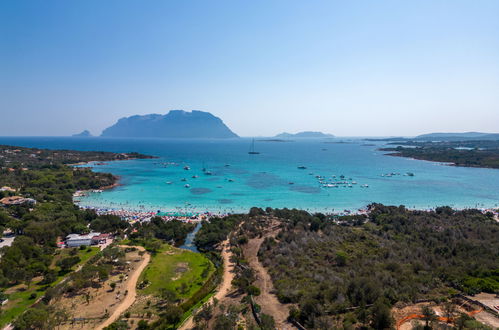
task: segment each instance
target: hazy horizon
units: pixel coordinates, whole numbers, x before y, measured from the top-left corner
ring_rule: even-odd
[[[359,2],[315,1],[310,2],[280,1],[257,1],[246,3],[223,1],[164,2],[98,1],[73,2],[59,1],[38,2],[21,0],[0,3],[0,136],[67,136],[87,129],[95,136],[122,117],[155,113],[165,114],[171,109],[207,111],[221,118],[227,126],[240,136],[273,136],[282,132],[319,131],[345,137],[410,136],[435,132],[496,132],[499,119],[499,1],[423,1],[404,3],[393,1]]]

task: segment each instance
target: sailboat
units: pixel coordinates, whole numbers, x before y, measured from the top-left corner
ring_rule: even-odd
[[[255,151],[254,148],[255,141],[253,138],[252,141],[249,152],[247,153],[250,154],[260,154],[260,152]]]

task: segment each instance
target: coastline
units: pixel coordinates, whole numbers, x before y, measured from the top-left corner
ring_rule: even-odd
[[[180,211],[174,207],[141,208],[132,206],[128,207],[115,207],[111,205],[93,206],[95,205],[85,205],[78,203],[74,203],[79,207],[85,209],[91,209],[104,214],[134,213],[143,215],[158,214],[158,210],[166,210],[159,213],[162,214],[177,214],[181,217],[190,218],[190,217],[207,216],[218,216],[222,217],[232,214],[246,214],[250,212],[251,207],[236,210],[233,212],[222,212],[210,210],[188,211]],[[324,209],[306,209],[298,207],[287,207],[290,209],[297,209],[305,211],[311,214],[317,213],[321,213],[327,216],[337,216],[360,215],[364,215],[368,213],[367,209],[368,205],[365,205],[365,207],[356,209],[347,209],[340,211],[329,212]],[[499,215],[499,208],[495,206],[484,206],[482,207],[451,207],[452,209],[457,211],[468,210],[478,210],[484,213],[489,212]],[[434,211],[436,208],[445,206],[447,205],[436,205],[432,207],[411,207],[404,205],[407,210],[414,211],[421,211],[425,212]],[[400,206],[387,203],[382,203],[380,204],[395,206]],[[276,209],[281,209],[286,207]]]
[[[488,166],[460,164],[458,164],[454,162],[450,162],[434,160],[423,158],[419,158],[412,156],[406,156],[402,154],[402,153],[395,150],[390,150],[382,148],[381,148],[377,151],[388,152],[384,154],[386,156],[397,157],[415,160],[428,162],[435,163],[447,166],[460,167],[467,168],[486,169],[499,170],[499,168],[498,167]]]
[[[184,218],[193,220],[193,216],[197,217],[201,215],[216,216],[225,216],[231,214],[244,214],[249,212],[252,207],[259,207],[264,208],[267,206],[249,206],[245,207],[241,206],[227,207],[222,210],[222,207],[202,206],[197,207],[189,203],[189,206],[163,205],[152,205],[134,204],[123,205],[123,203],[109,201],[99,205],[72,200],[78,207],[86,209],[92,209],[105,214],[121,214],[131,213],[140,214],[145,217],[151,214],[156,214],[160,210],[164,213],[175,213]],[[289,204],[284,206],[272,208],[294,208],[303,210],[309,213],[322,213],[329,216],[360,215],[366,214],[367,206],[372,203],[380,203],[386,205],[394,205],[398,206],[399,204],[387,202],[373,201],[357,207],[338,207],[316,208]],[[476,209],[485,212],[491,211],[496,212],[499,208],[497,204],[476,203],[476,206],[447,205],[456,210]],[[114,184],[102,187],[97,191],[88,190],[84,192],[89,194],[102,193],[124,185],[121,181],[123,177],[107,172],[100,172],[112,174],[116,181]],[[430,206],[410,206],[403,204],[408,210],[432,211],[441,206],[448,206],[444,203]],[[440,162],[429,160],[423,160],[423,161],[445,166],[467,167],[465,166],[458,166],[451,163]],[[401,156],[393,154],[386,154],[384,155],[411,159],[421,162],[421,159]],[[94,166],[88,166],[93,171]],[[87,162],[84,164],[88,165],[93,162]],[[85,197],[84,195],[77,197]]]

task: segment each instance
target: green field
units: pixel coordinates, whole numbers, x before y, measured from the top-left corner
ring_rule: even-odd
[[[43,296],[48,287],[37,283],[41,281],[39,280],[33,282],[28,289],[25,285],[18,285],[7,290],[9,292],[8,297],[9,300],[6,305],[2,307],[0,318],[0,328],[11,322],[27,309],[30,306],[36,302],[39,298]],[[94,246],[90,251],[86,250],[78,250],[78,255],[82,261],[71,268],[74,270],[84,263],[90,258],[98,253],[100,249]],[[53,263],[51,268],[60,271],[59,267],[55,266],[56,261],[62,258],[69,256],[70,249],[61,249],[59,254],[55,256]],[[54,286],[61,282],[63,278],[70,274],[65,274],[65,275],[57,277],[56,281],[51,284],[50,287]]]
[[[150,263],[140,276],[139,283],[146,280],[150,283],[142,290],[138,292],[145,295],[159,295],[160,289],[164,288],[176,293],[179,298],[188,298],[198,291],[215,270],[215,268],[211,261],[201,254],[186,250],[176,248],[165,244],[157,254],[153,256]]]

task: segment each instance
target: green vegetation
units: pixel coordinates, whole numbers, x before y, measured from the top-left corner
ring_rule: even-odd
[[[0,209],[0,230],[10,229],[17,235],[11,247],[3,247],[0,252],[3,256],[0,260],[0,295],[8,297],[9,301],[2,309],[0,316],[0,324],[4,324],[13,320],[23,312],[27,310],[20,322],[39,321],[37,316],[49,311],[37,302],[37,310],[33,311],[27,307],[35,304],[42,295],[49,300],[54,291],[54,287],[69,273],[96,255],[97,249],[85,249],[77,251],[73,249],[59,250],[56,244],[58,239],[70,233],[85,233],[89,231],[88,224],[95,228],[107,229],[117,232],[123,230],[123,223],[107,217],[98,217],[94,211],[80,209],[72,203],[73,193],[77,190],[94,189],[114,184],[117,178],[110,174],[93,172],[87,168],[73,168],[66,164],[93,161],[103,161],[150,157],[134,153],[130,154],[120,154],[101,152],[87,152],[60,150],[47,150],[6,146],[0,146],[0,186],[8,186],[12,189],[0,192],[0,198],[15,195],[36,200],[36,204],[8,205]]]
[[[406,157],[423,160],[451,163],[457,166],[495,168],[499,168],[499,141],[464,141],[442,142],[429,142],[407,141],[409,142],[391,143],[399,145],[398,147],[380,149],[384,151],[394,152],[388,155]]]
[[[154,309],[156,314],[160,316],[159,320],[150,325],[150,329],[173,329],[192,313],[193,308],[205,301],[216,286],[218,272],[211,261],[205,255],[187,250],[179,249],[169,245],[163,244],[153,255],[150,263],[141,275],[138,284],[139,294],[152,296],[154,302],[151,306],[147,305],[146,309],[150,312],[150,308]],[[144,324],[143,329],[148,329]]]
[[[196,235],[194,242],[200,251],[210,251],[215,249],[216,245],[226,239],[229,233],[233,231],[236,227],[246,216],[244,215],[231,215],[221,218],[215,217],[211,218],[209,222],[203,222],[203,225],[200,229]]]
[[[84,249],[86,250],[70,249],[59,250],[59,253],[55,256],[44,277],[32,283],[26,284],[20,284],[12,286],[8,289],[6,296],[9,300],[6,305],[2,307],[2,312],[0,315],[0,326],[3,326],[12,321],[31,306],[51,288],[59,284],[65,276],[66,273],[57,265],[58,261],[71,256],[76,257],[80,259],[79,263],[73,265],[70,269],[73,270],[87,261],[99,252],[98,248]],[[14,243],[16,244],[18,240],[16,239]],[[46,281],[49,276],[50,280]],[[52,276],[47,274],[53,274]]]
[[[142,273],[139,280],[139,285],[143,284],[144,288],[140,290],[141,294],[147,294],[160,295],[162,290],[167,290],[174,293],[178,298],[183,299],[190,297],[203,286],[204,282],[211,276],[215,269],[211,261],[201,254],[186,250],[175,248],[169,245],[164,244],[158,252],[152,256],[151,262]]]
[[[303,211],[289,210],[272,210],[271,215],[280,218],[283,229],[275,239],[266,239],[258,254],[272,277],[280,300],[286,303],[296,303],[300,309],[292,312],[295,318],[307,328],[332,327],[335,321],[334,315],[344,314],[343,325],[358,323],[376,328],[390,323],[388,309],[397,301],[414,302],[420,299],[441,299],[459,291],[470,294],[482,291],[495,292],[499,290],[498,266],[499,254],[499,224],[492,217],[475,210],[455,211],[447,207],[439,208],[434,212],[409,211],[403,207],[389,207],[373,204],[368,218],[328,218],[321,214],[311,215]],[[354,308],[354,312],[347,313],[349,308]]]
[[[189,233],[194,230],[196,225],[193,223],[187,223],[177,220],[165,221],[160,217],[153,217],[150,222],[137,223],[133,227],[134,231],[130,233],[129,237],[132,244],[140,244],[145,246],[146,248],[151,245],[151,241],[157,240],[161,240],[178,246],[183,243]]]

